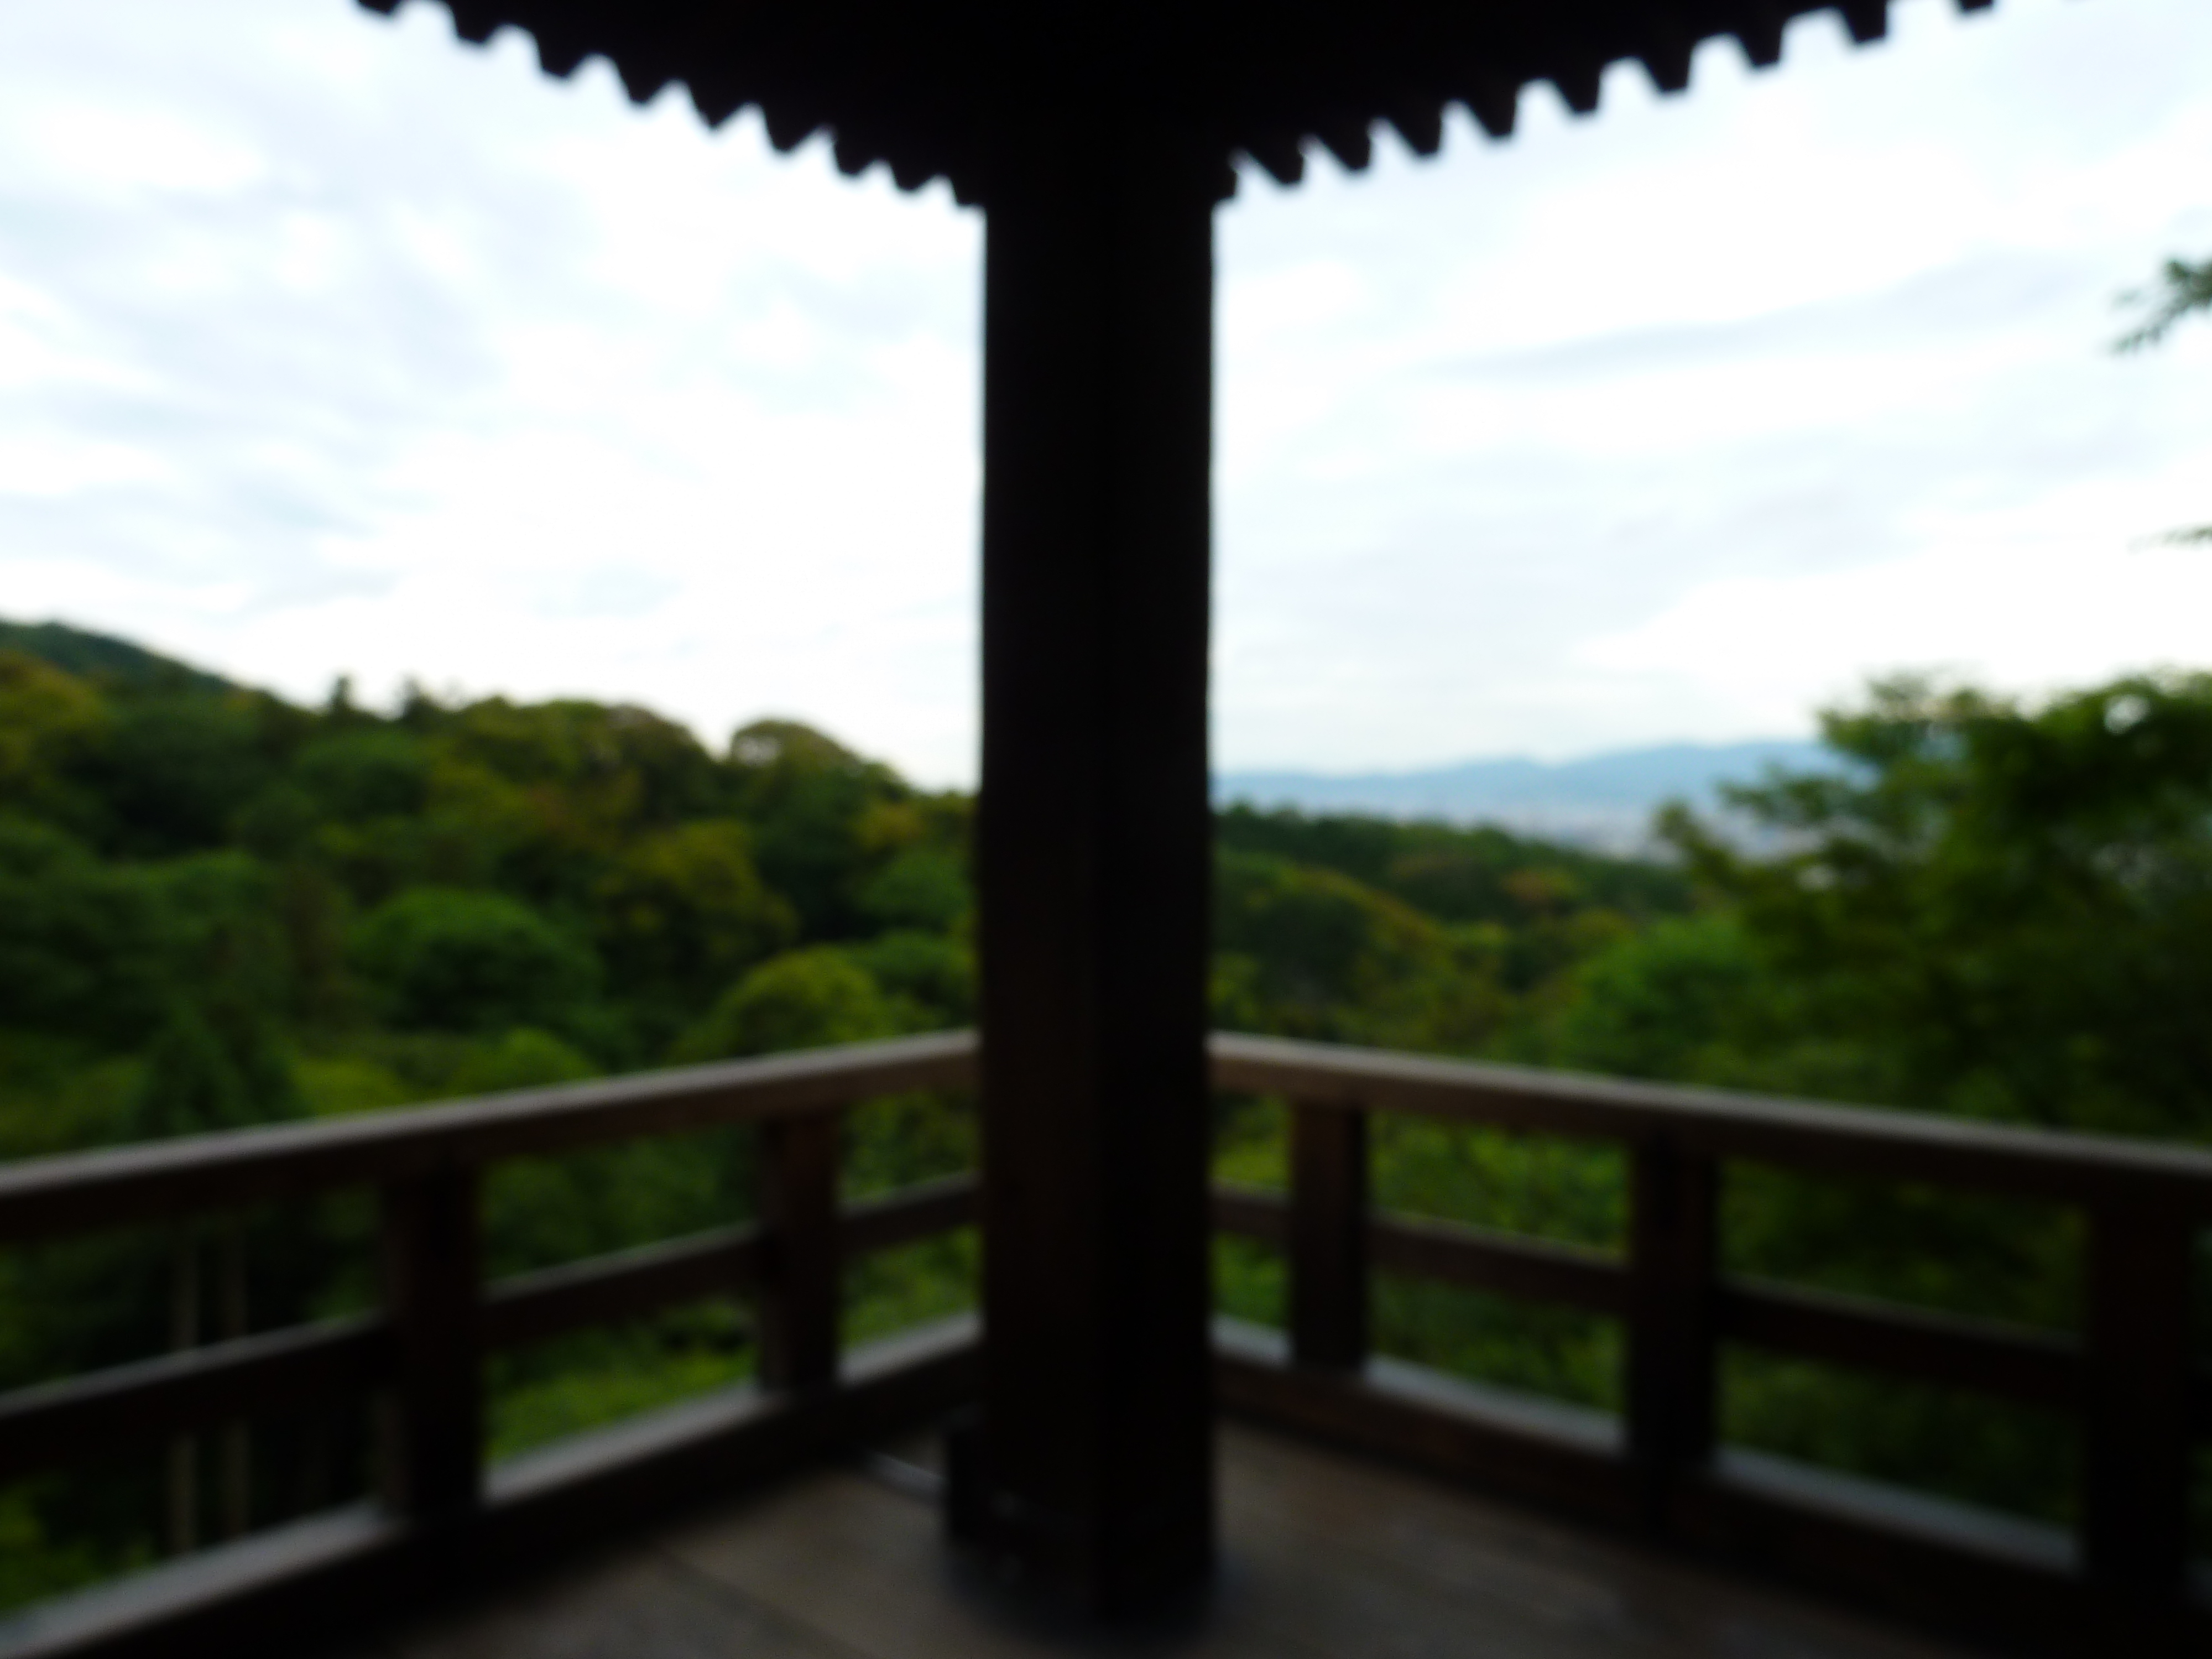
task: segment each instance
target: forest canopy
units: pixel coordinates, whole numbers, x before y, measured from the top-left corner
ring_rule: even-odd
[[[968,796],[920,789],[801,723],[763,720],[716,750],[649,710],[582,702],[442,701],[413,689],[389,712],[361,708],[344,683],[308,708],[95,635],[0,624],[0,1154],[437,1097],[526,1035],[550,1078],[967,1024],[975,1011]],[[1669,808],[1649,859],[1614,858],[1495,830],[1228,806],[1216,822],[1216,1023],[1239,1029],[2189,1139],[2212,1137],[2212,1037],[2197,1015],[2212,986],[2212,680],[2150,674],[2026,705],[1967,687],[1892,680],[1823,720],[1840,769],[1744,782],[1717,821]]]
[[[620,1070],[968,1023],[975,1005],[968,797],[919,789],[801,723],[763,720],[736,732],[719,752],[647,709],[586,702],[446,702],[412,690],[389,712],[362,708],[342,682],[321,708],[304,708],[112,641],[49,624],[0,629],[0,1149],[15,1154],[292,1114],[348,1110],[447,1094],[523,1032],[550,1075]],[[1217,994],[1224,1024],[1318,1037],[1476,1053],[1557,999],[1578,963],[1691,902],[1683,872],[1474,830],[1230,808],[1220,818]]]
[[[969,1024],[975,1016],[969,797],[920,788],[803,723],[762,720],[712,749],[681,726],[635,706],[405,695],[390,709],[363,708],[343,682],[310,708],[59,624],[0,624],[0,1158]],[[1898,678],[1823,717],[1833,769],[1744,781],[1720,814],[1662,813],[1650,857],[1625,859],[1477,827],[1227,807],[1216,816],[1213,1015],[1228,1029],[2212,1143],[2212,676],[2136,675],[2030,704],[1964,685]],[[1747,1170],[1730,1176],[1724,1205],[1729,1269],[2059,1330],[2076,1317],[2078,1231],[2058,1212]],[[0,1257],[0,1389],[143,1357],[174,1340],[179,1273],[228,1273],[242,1331],[356,1308],[365,1295],[367,1213],[339,1205],[228,1222],[230,1232],[107,1240]],[[2074,1502],[2067,1431],[2035,1414],[1740,1353],[1725,1368],[1723,1420],[1729,1438],[2046,1519]],[[489,1267],[507,1274],[729,1224],[750,1212],[750,1142],[720,1133],[500,1167],[484,1194]],[[1383,1119],[1375,1133],[1376,1200],[1384,1207],[1616,1249],[1625,1215],[1620,1159],[1609,1150]],[[747,1375],[747,1326],[729,1299],[500,1359],[489,1380],[496,1455]],[[1385,1352],[1599,1407],[1618,1403],[1619,1331],[1604,1320],[1386,1277],[1376,1285],[1376,1342]],[[164,1547],[151,1468],[0,1491],[0,1607],[179,1547],[173,1468]],[[974,1124],[963,1101],[912,1096],[848,1114],[844,1178],[855,1196],[972,1166]],[[963,1233],[854,1267],[847,1285],[847,1334],[857,1339],[971,1299],[976,1242]],[[358,1425],[264,1430],[240,1514],[295,1513],[360,1488],[368,1443]],[[1217,1107],[1219,1176],[1279,1184],[1285,1150],[1278,1103],[1228,1100]],[[1261,1321],[1282,1316],[1280,1261],[1226,1242],[1216,1257],[1218,1305]]]

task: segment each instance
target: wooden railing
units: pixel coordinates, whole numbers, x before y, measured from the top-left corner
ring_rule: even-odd
[[[94,1231],[368,1186],[379,1189],[381,1306],[360,1317],[248,1336],[0,1395],[0,1483],[109,1450],[235,1422],[266,1407],[370,1395],[382,1400],[380,1501],[270,1531],[0,1623],[0,1654],[26,1656],[246,1651],[291,1618],[328,1630],[344,1609],[422,1594],[664,1511],[671,1505],[938,1415],[974,1395],[979,1352],[972,1322],[951,1322],[840,1359],[840,1263],[972,1222],[973,1177],[931,1184],[841,1210],[837,1202],[839,1109],[872,1096],[967,1085],[973,1075],[973,1037],[951,1033],[327,1121],[223,1133],[0,1166],[0,1244]],[[758,1223],[485,1284],[480,1259],[478,1207],[483,1171],[501,1160],[737,1122],[758,1125]],[[486,1468],[482,1376],[487,1354],[708,1297],[737,1293],[754,1301],[761,1385]]]
[[[1247,1339],[1223,1355],[1224,1402],[1364,1447],[1463,1473],[1551,1504],[1752,1563],[2026,1651],[2201,1651],[2212,1627],[2191,1583],[2189,1501],[2197,1444],[2212,1427],[2212,1385],[2191,1350],[2193,1247],[2212,1214],[2212,1155],[2191,1148],[1249,1037],[1223,1035],[1213,1044],[1216,1086],[1290,1102],[1290,1192],[1218,1194],[1217,1225],[1284,1249],[1290,1266],[1286,1353]],[[2074,1338],[1723,1276],[1717,1255],[1717,1195],[1730,1162],[2053,1200],[2086,1213],[2083,1331]],[[2082,1450],[2075,1535],[2034,1527],[1730,1450],[1716,1443],[1717,1358],[1730,1342],[2039,1405],[2077,1419]],[[1366,1115],[1384,1112],[1609,1142],[1626,1149],[1630,1168],[1626,1248],[1617,1256],[1457,1226],[1370,1213]],[[1625,1324],[1621,1417],[1519,1412],[1368,1360],[1368,1285],[1374,1269],[1610,1315]]]
[[[2188,1588],[2188,1481],[2212,1394],[2190,1350],[2192,1244],[2212,1214],[2212,1156],[2188,1149],[1225,1035],[1213,1040],[1216,1086],[1291,1103],[1289,1193],[1218,1192],[1216,1226],[1282,1249],[1290,1267],[1287,1334],[1222,1327],[1218,1373],[1224,1407],[2000,1640],[2020,1650],[2182,1652],[2209,1628]],[[368,1185],[381,1190],[382,1303],[366,1316],[235,1340],[0,1396],[0,1480],[317,1398],[378,1395],[386,1403],[381,1500],[181,1559],[137,1583],[19,1617],[0,1637],[2,1656],[173,1653],[355,1605],[422,1593],[937,1414],[973,1395],[980,1372],[972,1324],[945,1326],[840,1358],[840,1263],[973,1222],[976,1194],[965,1176],[840,1210],[836,1200],[839,1109],[875,1095],[970,1084],[975,1039],[950,1033],[308,1124],[235,1132],[0,1166],[0,1243],[94,1231]],[[1717,1194],[1731,1161],[2032,1196],[2081,1207],[2087,1218],[2085,1328],[2076,1339],[1723,1277],[1717,1261]],[[2078,1539],[1829,1477],[1716,1444],[1717,1355],[1732,1342],[1986,1393],[2076,1415],[2085,1445]],[[743,1121],[760,1126],[758,1224],[485,1284],[479,1262],[477,1199],[483,1170],[501,1160]],[[756,1299],[761,1383],[488,1468],[482,1459],[484,1355],[702,1297],[733,1291]],[[1615,1255],[1371,1211],[1366,1127],[1376,1111],[1606,1141],[1626,1149],[1631,1171],[1626,1249]],[[1377,1270],[1600,1312],[1626,1326],[1620,1417],[1535,1407],[1370,1356],[1368,1295]]]

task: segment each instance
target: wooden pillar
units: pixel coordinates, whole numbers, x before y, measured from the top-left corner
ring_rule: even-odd
[[[1207,764],[1212,207],[1226,170],[1220,157],[1166,124],[1120,111],[1093,122],[1055,112],[1001,146],[987,193],[983,558],[983,765],[979,824],[986,1397],[967,1515],[1000,1563],[1104,1614],[1148,1605],[1200,1582],[1212,1553],[1206,1051],[1210,838]]]

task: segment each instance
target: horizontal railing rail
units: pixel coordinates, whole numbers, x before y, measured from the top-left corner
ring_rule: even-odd
[[[91,1231],[198,1211],[210,1211],[600,1144],[709,1127],[830,1111],[870,1096],[964,1086],[973,1079],[974,1036],[957,1031],[720,1063],[334,1119],[244,1128],[0,1165],[0,1242]]]
[[[0,1395],[0,1482],[132,1441],[198,1431],[271,1407],[373,1390],[393,1381],[397,1364],[390,1319],[374,1314],[246,1336]],[[483,1288],[477,1341],[486,1354],[529,1346],[580,1329],[635,1319],[668,1307],[756,1288],[762,1283],[769,1243],[761,1228],[747,1225],[632,1249],[489,1282]],[[975,1179],[963,1175],[846,1207],[840,1215],[838,1254],[848,1261],[972,1224],[976,1207]]]
[[[1862,1297],[1723,1276],[1717,1280],[1716,1336],[1779,1352],[2063,1409],[2080,1406],[2083,1375],[2079,1342],[2052,1333]],[[1632,1282],[1626,1260],[1596,1250],[1431,1220],[1376,1214],[1366,1227],[1368,1266],[1374,1271],[1445,1282],[1524,1301],[1555,1304],[1618,1317],[1631,1311]],[[1216,1230],[1280,1249],[1291,1237],[1291,1200],[1273,1192],[1217,1188],[1214,1207]],[[2212,1370],[2195,1370],[2201,1402],[2212,1389]]]
[[[270,1332],[180,1352],[0,1395],[0,1481],[73,1462],[139,1439],[196,1431],[270,1407],[368,1389],[383,1381],[392,1370],[388,1323],[377,1316],[365,1316]]]
[[[2039,1594],[2054,1572],[2099,1607],[2162,1619],[2183,1600],[2190,1454],[2212,1419],[2212,1386],[2189,1349],[2191,1245],[2212,1212],[2212,1156],[2197,1149],[1224,1034],[1212,1040],[1215,1086],[1283,1098],[1291,1109],[1290,1190],[1216,1188],[1214,1226],[1283,1251],[1289,1265],[1288,1333],[1279,1362],[1224,1350],[1224,1403],[1696,1543],[1734,1537],[1735,1553],[1876,1593],[1902,1611],[1947,1614],[1972,1601],[2057,1628]],[[962,1176],[841,1208],[836,1200],[838,1112],[859,1099],[973,1083],[975,1038],[951,1032],[309,1123],[224,1133],[0,1166],[0,1241],[21,1243],[368,1185],[381,1190],[382,1297],[366,1316],[237,1339],[0,1395],[0,1479],[315,1397],[378,1393],[388,1401],[383,1490],[398,1537],[487,1513],[480,1371],[486,1354],[719,1294],[750,1297],[764,1398],[821,1401],[801,1440],[869,1417],[837,1415],[840,1264],[975,1222],[975,1179]],[[2036,1576],[1988,1578],[1989,1550],[1942,1542],[1905,1510],[1839,1522],[1818,1491],[1761,1473],[1755,1502],[1742,1460],[1716,1444],[1717,1354],[1729,1342],[1902,1376],[2073,1414],[2084,1442],[2078,1550],[2043,1558]],[[1733,1161],[2036,1196],[2087,1214],[2084,1327],[2065,1335],[1723,1274],[1718,1267],[1717,1200],[1723,1167]],[[477,1216],[482,1170],[500,1160],[741,1121],[759,1127],[761,1187],[756,1222],[488,1283],[482,1278]],[[1370,1352],[1369,1284],[1377,1271],[1580,1309],[1622,1321],[1626,1364],[1618,1433],[1547,1439],[1541,1416],[1481,1422],[1432,1388],[1407,1395]],[[1630,1220],[1619,1254],[1375,1211],[1369,1198],[1368,1120],[1377,1111],[1613,1143],[1627,1153]],[[972,1386],[972,1366],[933,1352],[911,1387],[870,1371],[868,1400],[944,1404],[944,1389]],[[773,1425],[749,1417],[739,1438],[757,1448]]]
[[[1569,1137],[1632,1143],[1662,1134],[1688,1152],[1778,1164],[1834,1175],[1861,1175],[2091,1204],[2112,1200],[2170,1206],[2191,1217],[2212,1219],[2212,1151],[2157,1141],[1992,1123],[1923,1112],[1826,1103],[1224,1032],[1212,1038],[1212,1081],[1223,1091],[1277,1095],[1313,1105],[1340,1104]]]

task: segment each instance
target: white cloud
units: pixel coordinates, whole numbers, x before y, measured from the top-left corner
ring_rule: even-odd
[[[2011,0],[1966,21],[1935,0],[1905,0],[1889,43],[1854,52],[1826,16],[1793,26],[1783,69],[1753,75],[1725,42],[1702,50],[1688,97],[1659,98],[1632,65],[1609,73],[1595,120],[1532,90],[1517,138],[1493,146],[1457,118],[1443,157],[1419,162],[1387,138],[1358,179],[1321,159],[1295,191],[1252,176],[1222,216],[1217,728],[1224,765],[1378,766],[1794,729],[1871,671],[1942,661],[2025,687],[2191,655],[2212,554],[2133,546],[2147,532],[2212,518],[2212,337],[2120,361],[2112,298],[2172,252],[2212,248],[2212,14],[2197,0]],[[332,678],[644,701],[720,734],[768,710],[810,719],[933,781],[973,777],[979,219],[932,191],[839,178],[820,144],[778,158],[749,116],[709,135],[676,93],[636,111],[601,63],[554,83],[511,31],[471,49],[429,5],[378,21],[340,0],[84,0],[0,13],[0,612],[103,626],[307,696]]]
[[[269,162],[250,143],[179,111],[70,101],[32,94],[10,99],[6,123],[9,148],[42,155],[49,179],[84,196],[107,196],[126,204],[158,194],[198,197],[230,195],[265,178]]]
[[[1435,165],[1386,154],[1373,179],[1347,181],[1326,165],[1297,192],[1253,179],[1223,221],[1229,313],[1291,272],[1355,250],[1365,305],[1255,333],[1224,329],[1219,750],[1232,764],[1407,765],[1500,750],[1557,754],[1676,736],[1732,737],[1793,728],[1865,675],[1918,659],[1972,664],[2017,682],[2091,677],[2186,651],[2173,624],[2199,598],[2183,563],[2138,561],[2087,634],[2069,634],[2068,559],[2094,562],[2147,528],[2212,519],[2212,416],[2201,340],[2122,361],[2104,349],[2123,325],[2112,301],[2167,254],[2212,241],[2202,164],[2212,125],[2212,13],[2164,0],[2087,7],[2016,0],[1970,20],[1917,0],[1896,8],[1891,42],[1853,53],[1824,16],[1798,24],[1779,72],[1751,75],[1725,46],[1702,52],[1687,98],[1660,99],[1630,70],[1609,75],[1601,117],[1572,123],[1547,98],[1527,100],[1520,137],[1492,147],[1460,128]],[[2012,589],[2002,631],[1953,605],[1920,614],[1868,599],[1816,649],[1806,629],[1853,594],[1891,594],[2041,560],[2045,576]],[[1722,644],[1765,616],[1787,647],[1752,641],[1759,672],[1729,670]],[[2096,513],[2053,542],[2051,521],[2086,501]]]
[[[1637,627],[1583,641],[1572,654],[1578,665],[1684,704],[1704,702],[1718,712],[1761,708],[1774,725],[1801,719],[1806,687],[1826,684],[1835,699],[1849,699],[1871,669],[1934,669],[2033,695],[2111,673],[2113,667],[2202,667],[2206,654],[2203,618],[2212,614],[2212,556],[2194,547],[2124,548],[2085,538],[1975,539],[1948,538],[1940,552],[1790,580],[1748,576],[1711,582]]]
[[[171,471],[160,456],[119,444],[0,432],[0,492],[21,498],[46,499],[70,497],[98,487],[164,482]]]

